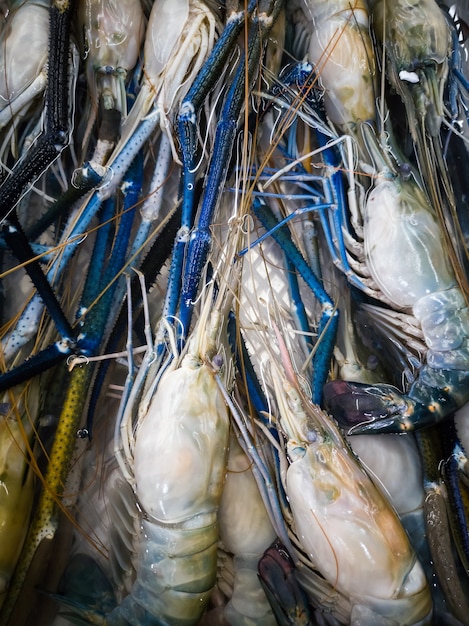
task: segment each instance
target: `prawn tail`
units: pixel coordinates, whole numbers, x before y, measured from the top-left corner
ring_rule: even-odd
[[[461,370],[448,370],[424,366],[407,394],[402,393],[395,386],[384,384],[373,385],[335,380],[326,384],[324,390],[324,399],[327,410],[331,412],[342,427],[348,430],[348,434],[383,433],[397,433],[419,429],[438,423],[463,405],[469,398],[469,372]]]
[[[107,577],[97,562],[89,556],[84,554],[77,554],[69,564],[61,582],[60,593],[50,595],[60,606],[59,612],[62,617],[79,626],[87,626],[91,625],[102,626],[109,625],[105,615],[111,613],[117,604],[112,585]]]

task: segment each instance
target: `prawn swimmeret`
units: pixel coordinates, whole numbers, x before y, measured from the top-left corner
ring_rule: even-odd
[[[0,30],[0,366],[0,626],[289,626],[433,626],[469,626],[469,508],[465,421],[469,397],[468,158],[469,83],[465,26],[458,17],[458,2],[447,11],[434,0],[124,0],[19,0],[1,3]]]

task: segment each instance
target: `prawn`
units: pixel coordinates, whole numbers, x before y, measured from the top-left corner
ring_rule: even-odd
[[[413,178],[403,170],[399,174],[382,151],[370,128],[364,124],[363,129],[365,139],[379,170],[377,181],[368,195],[363,214],[363,259],[377,290],[368,292],[389,305],[392,309],[375,308],[388,332],[396,334],[398,325],[404,323],[406,314],[410,313],[416,320],[414,332],[408,324],[409,342],[413,340],[413,333],[422,334],[425,361],[406,395],[389,384],[371,385],[340,381],[328,382],[325,387],[326,403],[337,419],[344,418],[344,427],[353,423],[350,433],[403,431],[432,424],[442,419],[465,404],[469,398],[469,372],[467,368],[468,358],[469,318],[466,302],[445,252],[443,236],[438,220],[424,193]],[[388,245],[381,245],[384,237]]]
[[[257,565],[262,554],[276,538],[276,534],[269,519],[251,468],[251,460],[242,449],[232,427],[230,436],[229,453],[226,478],[218,514],[221,548],[226,553],[222,561],[222,568],[218,575],[217,587],[229,600],[225,607],[213,609],[212,614],[222,613],[231,626],[243,626],[253,620],[260,626],[276,626],[276,621],[257,575]],[[212,617],[209,611],[206,618],[208,624]]]
[[[295,533],[300,539],[302,548],[331,586],[349,598],[356,615],[361,607],[401,623],[414,623],[424,618],[431,610],[430,592],[422,569],[395,512],[354,458],[331,419],[307,399],[290,366],[285,374],[276,365],[272,372],[275,398],[278,404],[280,426],[287,436],[287,453],[290,460],[285,479],[285,484],[293,517]],[[357,577],[357,564],[364,564],[364,571]],[[364,585],[365,570],[373,574]]]
[[[376,117],[377,70],[375,56],[369,28],[369,14],[367,4],[362,0],[347,1],[303,0],[292,4],[292,9],[297,9],[293,19],[297,33],[296,37],[300,42],[306,39],[308,43],[301,49],[293,51],[300,59],[305,55],[319,76],[318,83],[324,90],[324,102],[329,120],[343,132],[354,135],[357,125],[361,121],[374,121]]]

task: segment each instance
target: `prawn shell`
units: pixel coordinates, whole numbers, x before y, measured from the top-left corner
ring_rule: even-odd
[[[411,307],[422,297],[429,293],[441,291],[454,285],[454,279],[444,249],[439,226],[422,193],[415,184],[408,181],[383,180],[371,190],[367,202],[364,229],[365,253],[369,269],[373,278],[386,297],[394,303],[397,308]]]
[[[442,64],[449,54],[451,47],[451,36],[443,13],[435,0],[408,0],[397,2],[387,2],[380,0],[376,0],[370,4],[374,31],[378,39],[382,42],[384,37],[387,49],[394,61],[398,71],[416,69],[432,60],[438,64]]]
[[[419,320],[429,349],[426,362],[434,368],[440,368],[466,370],[469,359],[469,348],[468,344],[469,330],[469,312],[462,294],[458,288],[453,288],[442,292],[433,293],[421,298],[414,308],[414,313]]]
[[[144,16],[140,0],[90,0],[79,4],[79,9],[78,17],[85,34],[88,50],[93,62],[90,66],[90,73],[102,68],[121,69],[125,71],[131,70],[137,62],[144,31]]]
[[[234,554],[262,554],[277,537],[271,523],[252,471],[250,461],[242,449],[234,436],[231,437],[227,476],[222,495],[218,515],[220,530],[220,537],[225,547]]]
[[[15,11],[2,32],[0,44],[0,110],[31,85],[43,69],[48,57],[49,19],[49,12],[46,6],[31,3],[27,3],[22,5]]]
[[[301,454],[298,446],[293,453],[295,457],[287,473],[287,487],[297,532],[305,549],[324,577],[338,590],[354,598],[365,600],[368,605],[384,606],[390,601],[389,610],[396,606],[395,599],[407,600],[421,593],[422,599],[417,610],[419,620],[430,611],[430,597],[424,574],[409,543],[407,536],[394,512],[374,485],[343,449],[334,448],[326,443],[306,446]],[[362,571],[371,573],[366,578],[356,575],[358,562]]]
[[[412,437],[406,437],[396,434],[384,434],[374,438],[371,446],[369,435],[359,435],[348,437],[347,440],[356,455],[369,474],[376,478],[375,482],[379,481],[390,502],[401,517],[422,507],[424,498],[422,465],[415,442]]]
[[[149,23],[151,28],[145,39],[145,71],[151,80],[155,80],[160,73],[164,71],[177,45],[181,45],[179,42],[189,17],[189,4],[188,0],[156,0],[153,5]]]
[[[173,371],[164,376],[150,404],[148,412],[136,434],[134,470],[139,501],[146,513],[163,523],[179,523],[198,515],[214,513],[218,507],[226,471],[226,459],[228,446],[229,426],[227,409],[212,372],[209,367],[192,358],[189,364]]]
[[[308,59],[318,70],[321,82],[325,90],[325,104],[328,116],[331,122],[339,125],[354,124],[360,121],[375,120],[376,81],[376,71],[373,48],[369,31],[368,11],[364,2],[355,2],[353,7],[348,3],[344,3],[342,10],[337,10],[337,3],[312,1],[306,3],[315,28],[310,44]]]

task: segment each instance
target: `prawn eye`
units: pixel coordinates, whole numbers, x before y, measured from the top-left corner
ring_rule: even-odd
[[[306,439],[308,443],[313,443],[317,442],[319,438],[317,432],[313,430],[307,430],[306,433]]]
[[[212,361],[212,365],[216,371],[219,371],[223,365],[224,362],[223,357],[221,354],[217,354],[213,357]]]
[[[406,181],[410,179],[412,174],[412,169],[410,164],[406,162],[405,162],[399,165],[399,173],[401,178]]]

